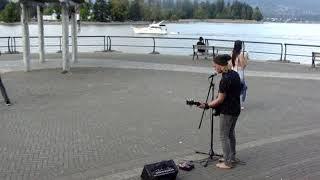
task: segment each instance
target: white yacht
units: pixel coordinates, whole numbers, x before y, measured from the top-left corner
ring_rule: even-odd
[[[155,22],[151,24],[147,27],[137,28],[139,27],[133,27],[133,31],[137,34],[158,34],[163,35],[167,34],[167,29],[166,25],[162,24],[165,21],[160,21],[162,22],[156,23]]]

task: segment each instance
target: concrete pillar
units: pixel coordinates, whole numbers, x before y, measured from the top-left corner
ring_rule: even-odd
[[[37,11],[38,27],[38,32],[39,38],[38,36],[39,44],[39,62],[42,63],[45,61],[45,57],[44,42],[44,33],[43,16],[43,7],[39,5],[37,5]]]
[[[23,55],[23,61],[25,65],[25,70],[26,72],[30,71],[30,43],[29,34],[28,17],[28,9],[26,4],[24,3],[20,3],[21,9],[21,15],[22,33],[22,37]]]
[[[76,22],[77,24],[76,13],[76,6],[74,6],[72,10],[71,18],[72,30],[72,59],[73,63],[77,63],[78,61],[78,55],[77,57],[78,51],[77,34],[77,26]]]
[[[62,48],[63,70],[64,73],[69,71],[70,70],[69,45],[69,9],[68,11],[69,6],[67,3],[63,2],[61,4],[61,8],[62,28]]]

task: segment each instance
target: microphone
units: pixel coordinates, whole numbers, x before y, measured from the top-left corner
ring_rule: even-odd
[[[208,77],[208,79],[212,78],[218,75],[217,73],[214,73]]]

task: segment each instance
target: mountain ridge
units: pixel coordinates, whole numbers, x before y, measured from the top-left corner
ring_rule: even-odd
[[[320,15],[319,6],[320,8],[320,0],[302,0],[304,1],[298,0],[239,0],[237,1],[244,2],[245,2],[252,6],[257,6],[261,9],[263,14],[266,16],[273,16],[292,17],[311,16],[315,16]],[[236,0],[234,0],[225,0],[225,2],[232,2]],[[215,2],[217,0],[208,0],[211,2]],[[205,0],[199,0],[202,1],[207,1]]]

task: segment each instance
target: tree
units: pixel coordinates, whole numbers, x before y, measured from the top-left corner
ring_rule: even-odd
[[[61,7],[57,4],[52,4],[54,5],[50,5],[45,8],[44,9],[44,14],[47,15],[52,15],[54,13],[58,14],[57,15],[57,19],[60,19],[61,15]]]
[[[192,3],[191,4],[190,0],[184,0],[182,4],[182,8],[181,6],[183,14],[182,18],[186,18],[186,19],[194,17],[193,16],[193,11],[194,11]]]
[[[209,17],[208,12],[208,8],[206,3],[201,3],[195,11],[194,14],[194,18],[199,19],[207,19]]]
[[[253,14],[253,8],[251,6],[247,5],[246,8],[246,14],[245,19],[250,20],[252,20]]]
[[[230,7],[230,9],[231,15],[230,13],[231,18],[236,19],[241,19],[242,17],[242,3],[241,3],[238,1],[234,1]]]
[[[91,13],[93,5],[90,0],[89,2],[83,3],[80,7],[80,16],[81,20],[88,21],[88,20],[92,20],[92,15]]]
[[[118,21],[124,21],[128,19],[129,7],[129,1],[127,0],[111,0],[111,13],[113,20]]]
[[[194,14],[194,18],[197,19],[206,19],[207,18],[205,10],[201,7],[199,7],[195,10]]]
[[[216,4],[214,3],[213,2],[210,6],[209,10],[208,14],[209,12],[209,18],[214,19],[212,18],[216,18],[217,12]]]
[[[162,12],[159,4],[157,5],[156,6],[151,8],[151,20],[155,21],[159,21],[163,19]]]
[[[154,6],[149,7],[151,6],[144,6],[143,9],[143,20],[148,21],[157,21],[165,19],[168,19],[165,17],[169,17],[171,16],[170,14],[170,10],[169,12],[165,10],[162,11],[160,7],[160,4],[158,4]]]
[[[260,7],[256,7],[253,11],[252,19],[259,21],[263,20],[263,16],[259,8]]]
[[[217,13],[222,13],[225,8],[225,4],[224,0],[217,0],[216,5]]]
[[[8,0],[0,0],[0,11],[2,11],[8,3]]]
[[[9,3],[5,6],[5,8],[1,13],[1,20],[7,23],[10,23],[20,21],[20,9],[19,4],[11,2]]]
[[[135,0],[130,4],[129,13],[129,19],[133,20],[134,21],[142,20],[143,16],[143,6],[142,8],[143,4],[143,1],[139,0]]]
[[[93,16],[95,17],[93,17],[95,21],[102,22],[106,22],[110,21],[110,4],[106,4],[108,3],[104,0],[96,0],[95,4],[93,6]]]
[[[164,0],[162,4],[162,7],[166,9],[172,9],[174,6],[175,5],[174,0]]]
[[[231,7],[230,3],[227,3],[226,7],[225,5],[223,5],[223,9],[222,12],[219,12],[222,6],[222,3],[218,5],[218,1],[217,3],[217,13],[216,18],[221,19],[231,19],[232,17]],[[224,1],[222,1],[224,0],[220,1],[224,3]]]
[[[151,19],[151,9],[149,7],[145,6],[143,8],[143,20],[146,21],[150,21]]]

